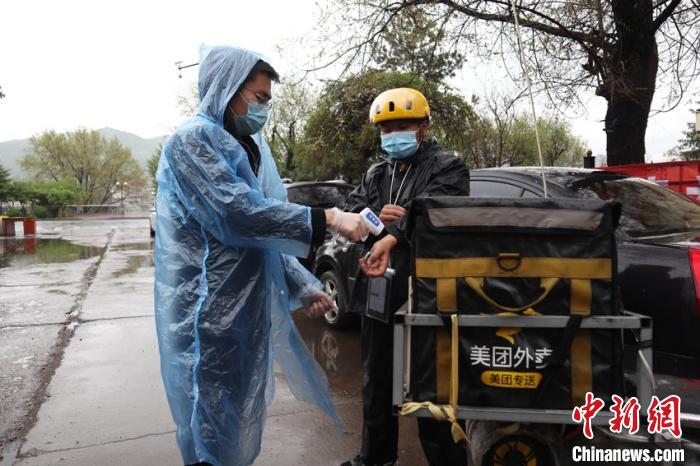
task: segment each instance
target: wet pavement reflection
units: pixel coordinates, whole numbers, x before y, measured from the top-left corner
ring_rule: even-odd
[[[153,251],[154,247],[154,243],[152,240],[147,242],[125,243],[114,245],[111,248],[112,251],[122,252],[125,251],[129,252],[132,251]]]
[[[132,274],[136,272],[141,268],[154,267],[153,246],[153,242],[145,243],[129,243],[113,246],[110,250],[117,252],[126,252],[126,264],[112,272],[112,276],[119,277]]]
[[[0,238],[0,268],[17,267],[24,267],[39,264],[65,263],[99,256],[103,252],[104,248],[80,245],[62,239],[48,238],[21,237],[17,238]]]
[[[363,376],[359,319],[357,325],[347,330],[335,330],[326,325],[322,318],[311,319],[302,312],[296,312],[293,318],[308,348],[327,376],[334,404],[348,435],[341,440],[328,433],[329,441],[337,443],[325,457],[320,453],[310,464],[341,464],[337,455],[344,455],[343,460],[349,460],[360,451],[362,435],[362,386]],[[398,452],[400,464],[404,466],[422,466],[427,464],[418,439],[416,420],[409,417],[399,417],[399,439]],[[304,448],[313,448],[297,438],[297,442]],[[386,374],[390,380],[392,374]]]
[[[328,327],[321,318],[317,319],[310,319],[301,312],[296,312],[295,317],[295,322],[309,350],[326,373],[332,394],[336,397],[352,397],[361,396],[362,370],[360,336],[359,329],[343,331],[334,330]]]

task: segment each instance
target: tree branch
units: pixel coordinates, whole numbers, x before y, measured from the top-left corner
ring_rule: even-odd
[[[520,18],[520,24],[525,27],[559,37],[574,40],[589,50],[591,44],[597,44],[597,38],[595,35],[578,32],[568,29],[561,25],[556,27],[552,26],[525,18]],[[438,2],[464,14],[471,17],[482,20],[513,24],[514,22],[512,15],[508,14],[485,13],[458,3],[452,0],[438,0]],[[422,0],[414,3],[427,3],[427,0]],[[528,12],[530,9],[518,7]],[[496,4],[501,2],[492,2]]]
[[[681,0],[672,0],[671,2],[665,9],[654,21],[652,27],[652,29],[655,33],[661,26],[673,13],[676,7],[680,4]]]

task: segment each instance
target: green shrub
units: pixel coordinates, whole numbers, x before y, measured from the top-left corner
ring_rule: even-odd
[[[50,217],[51,216],[48,208],[44,206],[40,205],[36,205],[32,210],[33,215],[36,217],[41,219]]]
[[[17,208],[10,208],[6,210],[5,215],[9,217],[19,217],[23,216],[23,214],[21,210]]]

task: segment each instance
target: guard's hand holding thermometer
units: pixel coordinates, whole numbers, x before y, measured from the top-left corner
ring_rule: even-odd
[[[333,220],[328,228],[333,234],[333,240],[337,243],[346,243],[348,240],[354,242],[362,240],[363,241],[367,238],[370,232],[374,235],[378,235],[383,231],[384,225],[374,213],[369,208],[365,208],[360,214],[356,214],[343,212],[336,208],[333,208],[334,213]]]
[[[349,213],[344,212],[336,208],[332,209],[332,217],[327,229],[333,233],[334,238],[342,236],[354,242],[359,241],[368,235],[369,230],[365,222],[359,214]]]

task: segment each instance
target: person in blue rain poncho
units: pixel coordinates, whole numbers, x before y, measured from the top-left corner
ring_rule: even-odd
[[[185,121],[165,142],[157,173],[158,189],[157,200],[155,306],[162,375],[168,400],[177,429],[176,439],[185,464],[250,465],[259,453],[266,409],[274,393],[272,359],[278,361],[296,398],[316,404],[338,423],[328,392],[326,376],[311,357],[291,319],[291,310],[302,307],[311,315],[319,316],[334,304],[320,289],[320,283],[294,258],[307,256],[312,245],[323,240],[327,229],[344,235],[356,242],[368,233],[359,215],[306,207],[286,202],[286,194],[269,149],[260,132],[267,119],[271,96],[271,81],[279,79],[275,70],[256,53],[231,47],[214,47],[203,50],[200,62],[198,115]]]

